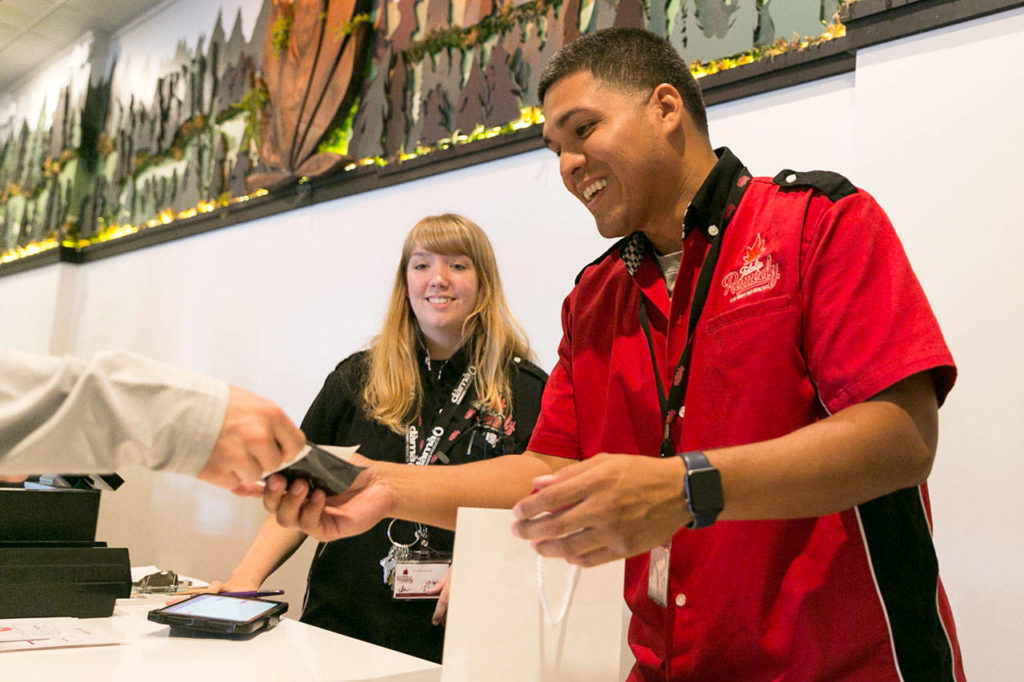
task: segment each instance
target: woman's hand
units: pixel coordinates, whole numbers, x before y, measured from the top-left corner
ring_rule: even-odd
[[[259,582],[240,580],[232,577],[225,581],[213,580],[203,592],[206,593],[218,594],[224,592],[254,592],[259,590],[260,586]]]
[[[444,624],[446,619],[450,595],[451,575],[451,568],[450,565],[443,577],[438,582],[435,586],[428,590],[428,594],[438,594],[439,596],[435,610],[432,616],[432,624],[436,626]]]

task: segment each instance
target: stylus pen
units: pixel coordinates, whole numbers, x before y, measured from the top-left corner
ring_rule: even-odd
[[[250,598],[279,595],[284,594],[284,590],[270,590],[268,591],[231,591],[219,592],[220,595],[226,596]]]

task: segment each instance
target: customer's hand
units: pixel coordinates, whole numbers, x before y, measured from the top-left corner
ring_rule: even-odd
[[[266,472],[272,471],[296,455],[305,444],[305,438],[280,407],[271,401],[243,389],[231,386],[227,409],[221,431],[206,464],[198,475],[200,479],[241,495],[257,496],[262,494],[263,486],[258,482]]]

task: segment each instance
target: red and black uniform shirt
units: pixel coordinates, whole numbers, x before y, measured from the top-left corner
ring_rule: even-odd
[[[873,198],[836,174],[782,172],[775,178],[746,179],[744,166],[726,148],[688,210],[682,262],[671,300],[647,238],[634,232],[585,269],[563,304],[559,360],[549,379],[530,451],[582,460],[603,452],[658,456],[662,421],[650,353],[637,316],[640,297],[645,296],[658,368],[667,387],[684,346],[691,298],[710,237],[728,221],[707,301],[695,332],[684,417],[674,421],[671,435],[676,451],[701,450],[758,442],[781,436],[869,398],[914,373],[930,371],[940,405],[955,381],[955,367],[932,311],[889,220]],[[963,679],[960,653],[932,547],[926,486],[899,491],[842,513],[812,519],[746,522],[721,521],[706,530],[679,530],[672,539],[668,608],[661,607],[647,597],[648,554],[627,560],[625,595],[634,615],[628,636],[637,660],[631,680],[808,680]],[[745,183],[747,189],[737,207],[727,203],[735,183]]]

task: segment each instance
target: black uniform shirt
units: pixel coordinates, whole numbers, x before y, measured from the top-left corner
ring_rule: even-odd
[[[386,519],[365,534],[319,545],[310,570],[302,621],[435,662],[441,662],[444,628],[432,625],[431,616],[436,604],[434,600],[395,601],[382,579],[383,571],[379,563],[391,547],[386,532],[391,519]],[[359,445],[359,453],[375,460],[405,463],[405,437],[368,418],[362,410],[362,394],[369,356],[364,350],[345,359],[331,372],[300,426],[310,442],[332,445]],[[524,451],[538,417],[546,373],[523,358],[512,365],[512,414],[507,420],[494,420],[492,415],[478,413],[447,449],[452,464],[474,461]],[[428,363],[421,357],[421,378],[424,388],[421,431],[429,432],[440,409],[449,401],[467,366],[466,353],[461,349],[449,361]],[[438,550],[451,551],[454,536],[450,531],[429,527],[429,544]],[[414,538],[415,524],[398,520],[391,533],[397,542],[408,543]],[[473,401],[472,391],[462,403],[467,410]]]

